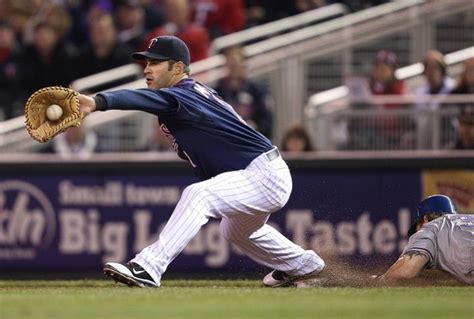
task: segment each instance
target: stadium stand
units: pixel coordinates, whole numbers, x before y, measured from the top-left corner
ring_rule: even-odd
[[[348,87],[344,85],[348,77],[367,75],[375,52],[383,48],[389,48],[398,55],[401,68],[397,70],[397,77],[405,79],[408,90],[420,85],[422,69],[421,58],[426,51],[435,48],[453,58],[448,63],[448,73],[455,78],[460,74],[463,61],[472,56],[472,48],[467,48],[472,41],[472,21],[469,17],[474,9],[474,4],[470,1],[443,2],[431,1],[403,0],[384,4],[348,14],[346,9],[334,14],[333,19],[321,13],[335,9],[334,5],[320,8],[285,19],[270,23],[274,31],[261,29],[264,25],[255,27],[255,31],[264,30],[260,38],[243,39],[250,29],[241,31],[249,78],[265,84],[276,102],[274,106],[275,122],[273,136],[274,141],[280,141],[288,123],[304,122],[318,150],[352,149],[347,142],[347,123],[336,120],[327,125],[319,125],[320,121],[314,116],[330,109],[332,117],[338,108],[332,106],[334,101],[340,102],[349,96]],[[105,149],[117,151],[131,151],[142,148],[148,139],[147,132],[151,132],[152,122],[145,114],[107,114],[107,120],[98,115],[90,118],[89,125],[95,129],[105,145],[115,145]],[[10,152],[34,151],[35,147],[22,130],[23,121],[21,117],[0,123],[0,149]],[[226,74],[223,55],[215,54],[206,59],[193,63],[191,68],[195,77],[202,82],[213,85]],[[102,138],[101,132],[109,130],[119,122],[126,123],[119,139],[114,141]],[[455,135],[451,129],[441,146],[438,138],[433,138],[429,148],[449,148]],[[419,148],[416,141],[416,133],[411,132],[408,141],[389,148],[404,149]],[[138,79],[120,87],[143,87],[142,79]],[[236,41],[232,34],[214,40],[213,45],[228,37],[230,46]],[[417,114],[411,114],[404,128],[413,131],[413,118]],[[137,69],[121,73],[122,77],[136,76]],[[445,30],[455,30],[456,37],[448,37]],[[317,23],[307,21],[309,12],[314,15]],[[93,93],[93,89],[83,86],[78,86],[82,91]],[[456,118],[456,112],[446,111],[452,119]],[[101,79],[108,77],[108,72],[96,76]],[[73,82],[73,87],[85,81],[78,80]],[[106,5],[102,4],[101,10],[111,10]],[[387,149],[379,143],[374,148]],[[405,100],[396,103],[414,104]],[[94,83],[95,87],[107,84],[105,83]],[[301,25],[294,22],[301,18]],[[346,116],[362,116],[355,113]],[[282,27],[279,22],[287,25]],[[364,110],[349,110],[355,112]]]

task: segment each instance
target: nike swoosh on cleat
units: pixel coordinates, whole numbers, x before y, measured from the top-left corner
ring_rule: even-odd
[[[132,268],[132,273],[135,275],[139,275],[145,272],[145,270],[138,271]]]

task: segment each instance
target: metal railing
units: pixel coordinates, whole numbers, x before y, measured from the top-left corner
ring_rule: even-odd
[[[324,151],[345,150],[395,150],[452,149],[457,141],[458,115],[461,108],[467,105],[474,105],[474,95],[447,95],[443,96],[429,95],[418,96],[410,95],[388,95],[386,96],[373,96],[369,101],[353,104],[340,100],[316,112],[307,112],[306,126],[318,150]]]
[[[226,48],[238,45],[241,46],[261,40],[280,33],[287,33],[288,31],[314,24],[318,22],[331,19],[338,16],[342,16],[350,12],[346,5],[339,4],[334,4],[319,8],[272,22],[261,25],[220,37],[216,38],[212,43],[211,50],[216,54]]]
[[[108,83],[112,83],[126,79],[133,78],[128,81],[136,79],[143,77],[143,68],[138,64],[132,63],[109,70],[81,78],[76,80],[71,83],[71,87],[77,91],[82,92],[97,92],[93,89]]]
[[[324,107],[325,104],[343,99],[348,99],[350,94],[349,89],[345,84],[322,92],[316,93],[310,96],[306,105],[305,110],[306,113],[314,112],[314,108]],[[445,55],[445,61],[448,67],[448,73],[454,76],[460,74],[462,71],[462,62],[470,58],[474,57],[474,46],[472,46],[461,50],[450,53]],[[397,79],[407,81],[408,87],[415,87],[421,83],[419,76],[421,75],[424,69],[422,63],[415,63],[396,70],[395,75]]]

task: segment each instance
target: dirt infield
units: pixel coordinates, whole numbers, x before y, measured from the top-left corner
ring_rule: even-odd
[[[296,282],[295,286],[299,288],[328,287],[352,287],[356,288],[377,287],[391,286],[412,287],[428,287],[451,286],[465,286],[467,285],[459,281],[449,274],[436,270],[424,270],[418,277],[402,283],[388,283],[378,280],[372,278],[373,275],[379,275],[384,273],[387,268],[382,265],[371,264],[370,269],[358,269],[353,265],[337,257],[331,256],[325,256],[326,268],[317,278]]]

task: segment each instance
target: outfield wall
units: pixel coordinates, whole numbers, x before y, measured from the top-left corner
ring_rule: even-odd
[[[89,161],[71,161],[40,157],[16,158],[2,158],[0,165],[0,269],[20,269],[97,268],[107,261],[124,262],[156,238],[180,197],[182,190],[196,180],[185,163],[148,155],[103,155]],[[303,158],[287,158],[293,174],[294,189],[291,198],[283,210],[271,216],[270,223],[300,245],[311,248],[324,255],[335,254],[359,264],[373,260],[388,262],[395,260],[406,242],[410,216],[420,199],[428,194],[441,193],[453,196],[461,212],[474,212],[474,153],[469,152],[449,155],[382,153],[367,155],[352,153],[344,157],[330,155],[307,155]],[[253,270],[258,266],[228,244],[220,233],[218,220],[211,220],[171,265],[174,270],[213,269],[225,271],[231,269]]]

